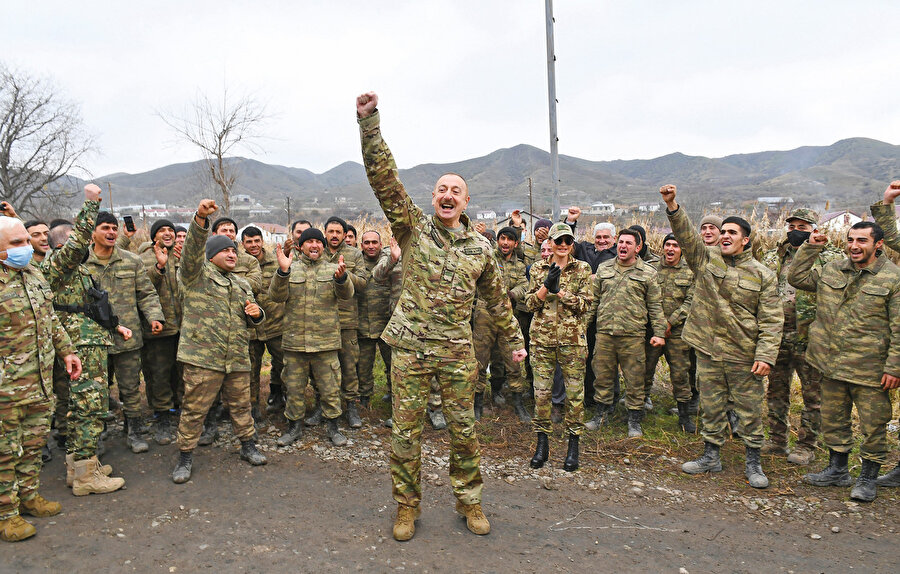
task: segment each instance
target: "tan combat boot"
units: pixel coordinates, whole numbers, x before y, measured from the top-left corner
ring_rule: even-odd
[[[74,454],[67,454],[65,459],[66,463],[66,483],[67,487],[72,488],[75,474],[74,459]],[[110,476],[113,468],[109,465],[101,465],[99,471],[105,476]],[[96,456],[92,458],[96,458]]]
[[[26,521],[18,515],[0,521],[0,539],[9,542],[14,542],[23,540],[35,535],[36,531],[35,527]]]
[[[483,512],[480,503],[467,505],[458,500],[456,504],[456,509],[459,514],[465,516],[467,523],[467,528],[476,535],[487,535],[490,531],[490,524]]]
[[[33,499],[26,501],[20,501],[19,511],[23,514],[27,514],[36,517],[47,517],[56,515],[61,512],[61,504],[57,502],[48,501],[38,494]]]
[[[415,533],[415,521],[420,515],[420,510],[418,506],[415,507],[402,504],[398,504],[398,508],[397,515],[393,529],[393,537],[398,541],[406,541],[411,539]]]
[[[100,471],[99,461],[94,457],[89,459],[74,461],[75,475],[73,483],[73,494],[77,496],[87,495],[93,493],[108,493],[117,490],[123,486],[125,482],[123,478],[117,477],[112,478],[105,475]]]

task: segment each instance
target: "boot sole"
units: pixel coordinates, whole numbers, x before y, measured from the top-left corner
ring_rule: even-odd
[[[91,487],[85,487],[73,486],[72,493],[76,496],[83,496],[91,494],[100,494],[111,493],[116,491],[120,489],[124,486],[124,482],[119,486],[114,488],[104,489],[98,489]]]
[[[833,486],[840,487],[846,487],[854,485],[855,481],[849,474],[847,477],[839,480],[819,481],[810,479],[805,476],[801,479],[806,483],[818,487],[829,487]]]
[[[712,467],[695,470],[686,470],[682,465],[682,471],[688,474],[695,475],[701,474],[709,472],[721,472],[722,468],[721,463],[717,465]]]
[[[262,461],[255,461],[251,460],[249,456],[240,455],[240,459],[247,462],[252,466],[263,466],[267,464],[267,459],[263,459]]]

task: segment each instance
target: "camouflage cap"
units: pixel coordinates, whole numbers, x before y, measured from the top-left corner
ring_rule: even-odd
[[[800,220],[814,225],[818,223],[819,217],[818,213],[808,208],[799,208],[792,211],[788,217],[784,220],[788,222],[794,219]]]
[[[549,234],[549,238],[552,240],[568,235],[574,238],[575,237],[570,226],[565,223],[556,223],[550,227]]]

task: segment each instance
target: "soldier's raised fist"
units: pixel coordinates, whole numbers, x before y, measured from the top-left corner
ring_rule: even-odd
[[[89,201],[100,201],[102,191],[100,187],[95,184],[91,183],[84,186],[85,199]]]
[[[373,92],[368,92],[358,96],[356,100],[357,112],[359,118],[365,118],[372,114],[377,107],[378,99],[377,95]]]
[[[827,244],[828,240],[827,236],[819,230],[815,229],[811,234],[808,240],[809,243],[813,245],[823,245]]]
[[[676,186],[669,184],[667,185],[663,185],[659,190],[664,202],[665,202],[670,209],[670,211],[674,209],[678,205],[675,203],[676,191]]]
[[[208,218],[208,216],[217,211],[218,207],[213,199],[203,199],[200,203],[197,210],[197,215],[201,218]]]
[[[883,203],[888,204],[894,202],[894,199],[900,196],[900,180],[896,180],[891,182],[885,191],[884,196]]]

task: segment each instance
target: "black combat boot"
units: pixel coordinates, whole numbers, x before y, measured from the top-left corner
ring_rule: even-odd
[[[192,470],[192,451],[181,451],[180,454],[179,460],[173,472],[172,477],[173,481],[177,484],[181,484],[186,482],[190,479]]]
[[[595,413],[592,419],[585,424],[585,428],[589,430],[596,430],[608,422],[609,416],[612,411],[612,406],[599,403],[595,405]]]
[[[211,410],[207,415],[204,424],[204,428],[198,441],[198,445],[203,446],[208,446],[213,444],[218,437],[218,426],[216,414]]]
[[[320,407],[317,405],[312,415],[304,419],[304,423],[308,426],[317,426],[321,424],[323,419],[322,411]]]
[[[289,420],[289,429],[275,441],[278,446],[287,446],[300,439],[302,435],[302,429],[303,425],[301,420]]]
[[[845,487],[853,484],[853,480],[848,470],[849,453],[840,453],[830,449],[829,462],[827,467],[818,473],[811,473],[807,474],[803,477],[803,481],[809,484],[817,486],[841,486]]]
[[[577,470],[579,466],[579,435],[569,434],[568,439],[568,448],[566,457],[564,461],[563,470],[570,472]]]
[[[474,396],[474,417],[477,422],[482,416],[483,412],[484,392],[476,392]]]
[[[726,416],[731,430],[732,438],[740,438],[739,429],[740,422],[739,418],[737,414],[734,410],[726,411]]]
[[[251,417],[255,426],[259,429],[263,424],[263,417],[259,407],[257,404],[251,404]]]
[[[154,440],[160,445],[167,445],[172,443],[175,437],[172,428],[169,410],[164,411],[160,411],[156,413],[156,427],[154,435]]]
[[[523,403],[523,397],[521,392],[513,392],[512,394],[511,401],[514,411],[520,422],[527,422],[531,421],[531,417]]]
[[[678,420],[678,424],[680,429],[685,432],[691,434],[695,434],[697,429],[692,416],[690,413],[690,402],[677,402]]]
[[[537,432],[537,444],[534,456],[533,457],[530,462],[530,466],[536,469],[542,467],[549,457],[549,447],[547,434],[543,432]]]
[[[347,444],[347,439],[339,430],[337,424],[337,419],[326,419],[326,434],[334,446],[343,446]]]
[[[637,410],[628,410],[628,438],[639,438],[643,436],[641,425],[644,413],[643,409]]]
[[[722,469],[720,457],[719,453],[720,447],[709,442],[705,442],[704,454],[696,460],[687,462],[682,465],[682,469],[685,473],[692,474],[699,474],[705,472],[720,472]]]
[[[700,396],[699,391],[696,386],[692,386],[691,391],[691,398],[688,403],[688,414],[692,416],[696,416],[699,411],[699,406]]]
[[[360,405],[364,408],[368,409],[370,405],[370,397],[366,396],[361,396],[359,400]]]
[[[881,465],[870,460],[862,459],[862,464],[860,472],[855,485],[851,490],[850,499],[866,502],[871,502],[876,498],[877,490],[877,480]]]
[[[140,436],[139,431],[141,425],[139,419],[131,418],[126,417],[125,421],[126,431],[126,444],[133,453],[143,453],[149,451],[149,444]]]
[[[362,422],[358,410],[358,406],[356,401],[348,401],[347,406],[346,414],[347,422],[348,426],[352,429],[357,429],[362,427]]]
[[[884,475],[878,478],[876,482],[879,487],[896,487],[900,486],[900,462],[896,467]]]
[[[285,406],[285,398],[283,393],[283,389],[281,385],[274,385],[270,384],[270,393],[267,399],[266,413],[271,414],[279,414],[283,413]]]
[[[745,474],[751,487],[756,488],[768,488],[769,482],[762,469],[761,465],[759,448],[753,448],[749,446],[745,448]]]
[[[253,466],[258,466],[265,465],[267,461],[266,457],[261,453],[259,451],[256,446],[255,442],[252,438],[250,439],[241,441],[240,458],[245,461],[249,462]]]

